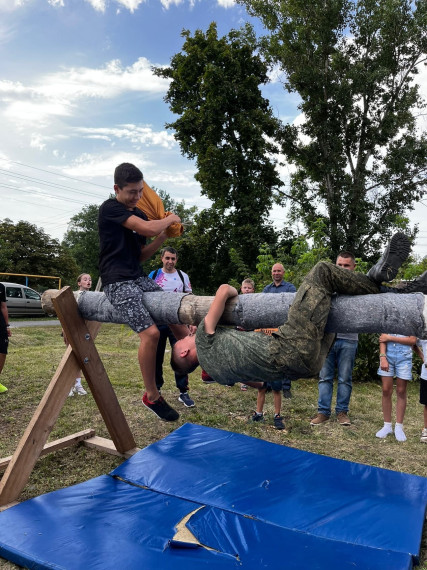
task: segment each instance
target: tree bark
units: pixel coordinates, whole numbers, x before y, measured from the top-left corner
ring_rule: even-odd
[[[387,294],[354,296],[340,296],[333,298],[326,330],[328,332],[377,333],[402,334],[406,336],[414,335],[420,338],[427,338],[427,311],[424,294],[419,293],[407,295],[388,293]],[[241,295],[228,302],[220,324],[243,327],[248,330],[259,328],[276,328],[284,323],[295,294],[291,293],[271,294],[260,294]],[[144,303],[157,324],[199,324],[206,314],[214,297],[177,293],[160,292],[144,293]],[[103,293],[95,292],[75,292],[81,316],[86,320],[121,324],[123,322]],[[52,315],[56,314],[51,299],[59,294],[59,290],[47,290],[42,297],[42,305],[46,313]]]

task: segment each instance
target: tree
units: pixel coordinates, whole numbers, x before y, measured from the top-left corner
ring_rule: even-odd
[[[278,151],[274,141],[279,126],[266,99],[261,95],[260,86],[268,82],[266,63],[255,52],[256,44],[254,36],[248,28],[240,31],[233,31],[226,37],[218,38],[215,24],[211,24],[206,33],[197,30],[192,38],[188,30],[181,33],[185,39],[182,51],[172,57],[170,67],[154,69],[157,75],[172,80],[165,99],[179,119],[165,126],[174,130],[183,154],[196,161],[197,171],[195,178],[201,183],[201,192],[214,202],[210,213],[204,214],[198,219],[215,223],[214,247],[210,248],[208,263],[215,263],[215,259],[221,259],[222,267],[215,267],[221,272],[230,264],[229,249],[233,248],[244,256],[246,263],[254,270],[259,246],[265,242],[274,242],[276,238],[274,228],[265,220],[282,183],[276,169],[276,162],[272,155]]]
[[[99,270],[98,266],[99,254],[98,215],[99,206],[94,204],[83,207],[79,213],[72,217],[62,243],[68,249],[75,260],[79,269],[78,273],[89,273],[96,284],[99,274]]]
[[[55,276],[62,277],[62,285],[72,284],[77,274],[77,267],[71,255],[57,240],[52,238],[36,226],[24,221],[20,221],[15,224],[9,219],[5,219],[0,222],[0,255],[1,271],[5,272],[36,275]],[[38,287],[53,288],[51,280],[31,278],[31,286]],[[11,279],[23,282],[19,277]]]
[[[413,2],[408,0],[239,0],[253,16],[259,17],[269,33],[263,40],[264,53],[270,62],[280,67],[286,74],[285,88],[300,95],[303,121],[300,127],[288,125],[282,130],[282,150],[296,167],[289,189],[282,193],[292,204],[292,220],[301,219],[308,228],[313,220],[323,216],[327,225],[331,254],[344,247],[359,255],[369,255],[378,250],[380,242],[400,225],[402,217],[426,193],[426,173],[427,137],[418,131],[415,112],[424,106],[415,79],[419,69],[426,61],[427,33],[427,3],[423,0]]]

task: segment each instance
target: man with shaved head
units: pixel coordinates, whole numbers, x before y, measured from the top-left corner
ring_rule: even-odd
[[[268,285],[263,289],[263,293],[296,293],[296,287],[291,283],[284,280],[284,276],[285,270],[284,266],[280,263],[275,263],[272,267],[271,273],[273,282]],[[291,387],[291,380],[287,378],[283,378],[282,384],[283,394],[284,398],[292,398]]]

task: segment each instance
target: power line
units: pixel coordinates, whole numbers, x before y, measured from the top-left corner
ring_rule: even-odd
[[[28,168],[51,174],[55,176],[59,176],[65,178],[79,182],[96,186],[109,189],[109,187],[95,183],[68,176],[63,174],[59,174],[55,172],[25,164],[20,162],[8,160],[8,159],[0,157],[0,160],[3,160],[11,164],[16,164]]]

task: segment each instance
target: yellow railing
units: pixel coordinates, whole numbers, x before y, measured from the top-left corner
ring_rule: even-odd
[[[61,289],[61,277],[55,276],[38,275],[26,274],[8,273],[4,273],[0,272],[0,275],[13,276],[19,276],[28,278],[29,277],[45,278],[50,279],[54,279],[58,280],[58,289]],[[28,279],[26,279],[26,286],[28,286]]]

